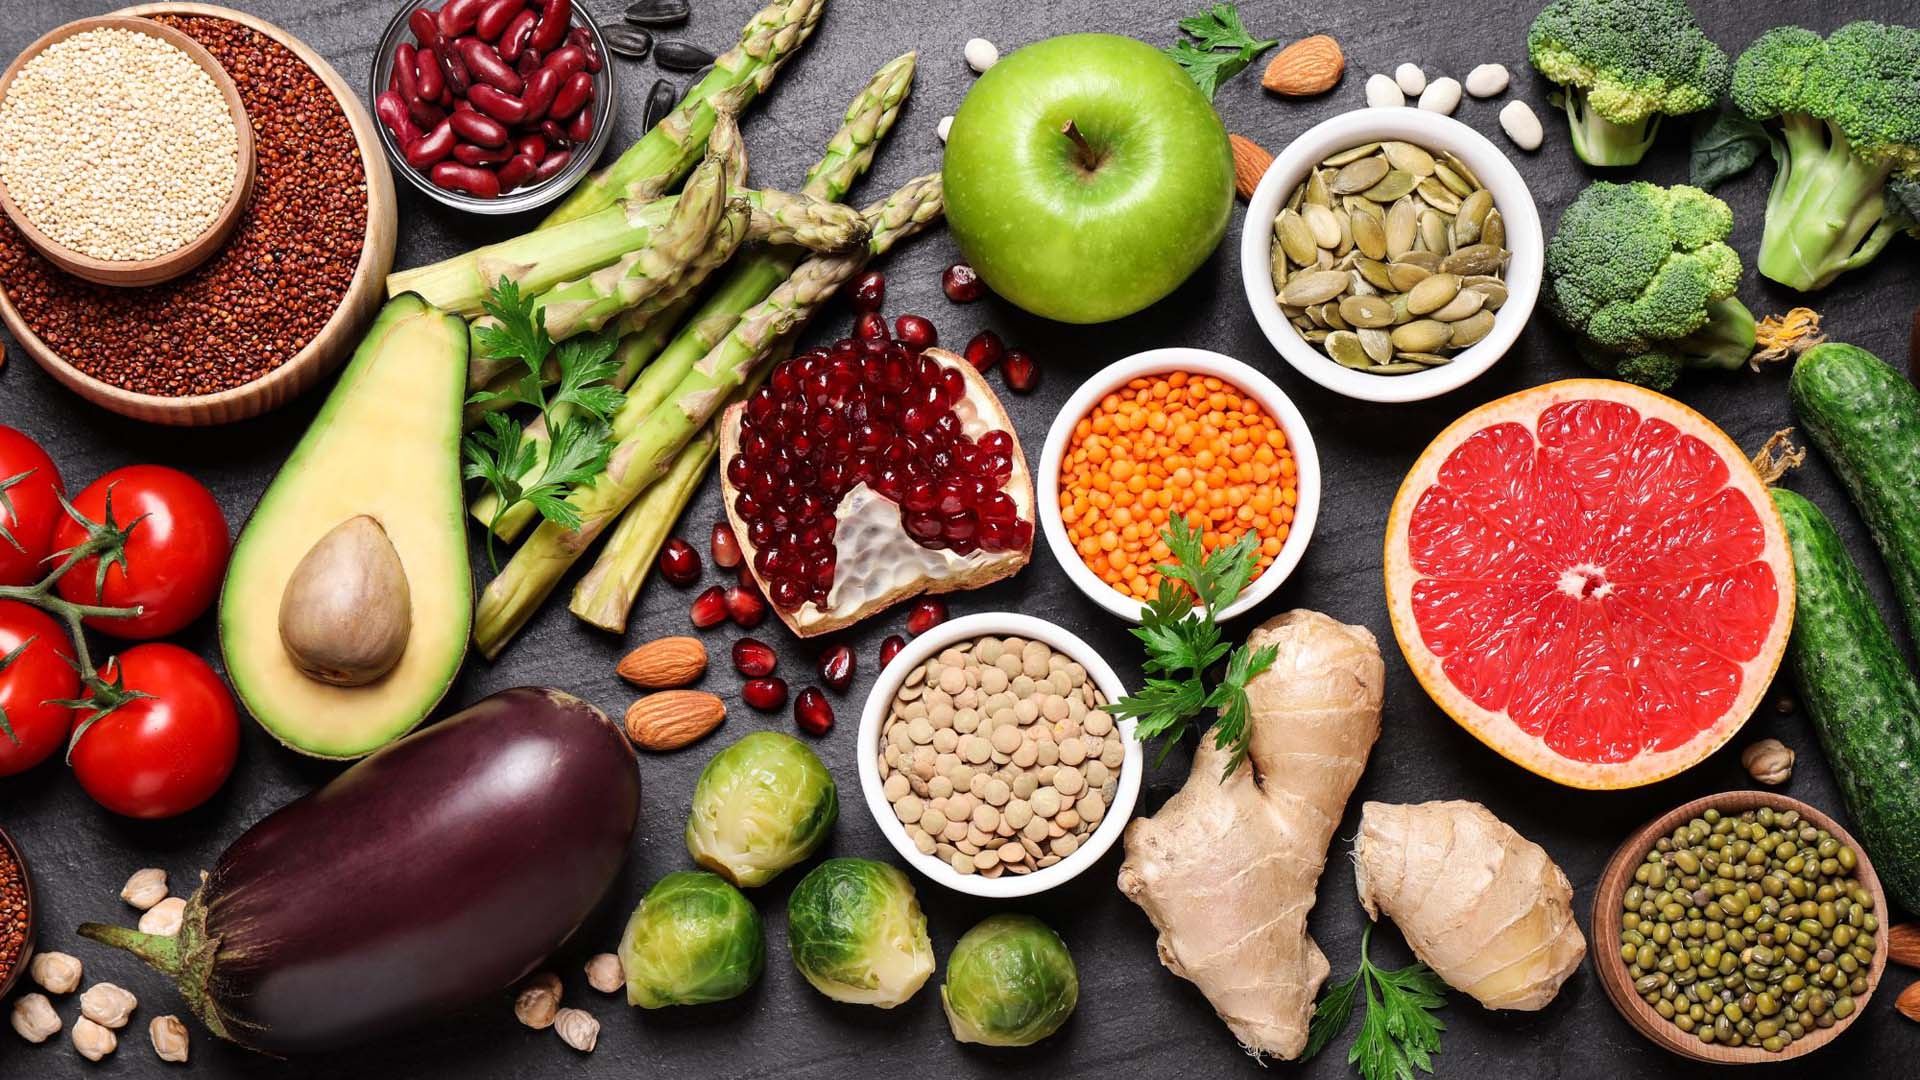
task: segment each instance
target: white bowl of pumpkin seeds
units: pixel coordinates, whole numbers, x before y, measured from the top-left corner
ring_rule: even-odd
[[[1428,399],[1458,388],[1490,369],[1513,345],[1534,310],[1543,274],[1544,242],[1536,206],[1525,182],[1506,155],[1474,129],[1436,112],[1404,107],[1359,109],[1324,121],[1298,137],[1281,152],[1249,200],[1241,247],[1244,284],[1257,323],[1286,361],[1312,381],[1348,397],[1382,403]]]

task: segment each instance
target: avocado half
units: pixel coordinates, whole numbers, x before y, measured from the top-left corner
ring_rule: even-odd
[[[402,294],[383,307],[311,426],[263,496],[236,542],[220,599],[219,629],[228,675],[246,708],[276,740],[301,753],[329,759],[356,759],[408,733],[426,718],[450,687],[465,655],[472,615],[472,586],[465,535],[459,452],[468,363],[468,330],[463,320],[432,307],[415,294]],[[318,681],[298,669],[283,644],[279,627],[280,604],[293,570],[323,536],[357,514],[377,519],[397,553],[411,594],[411,633],[399,660],[383,677],[361,686],[341,686]]]

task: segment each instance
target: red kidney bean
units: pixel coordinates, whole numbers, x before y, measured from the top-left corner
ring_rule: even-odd
[[[509,134],[505,126],[476,110],[455,110],[448,118],[454,132],[467,141],[490,147],[499,147],[506,144]]]
[[[542,160],[536,170],[533,177],[534,182],[543,182],[550,179],[564,169],[571,159],[572,150],[555,150]]]
[[[440,34],[447,39],[457,39],[469,33],[473,28],[479,13],[479,9],[484,0],[449,0],[437,13],[436,19]]]
[[[509,94],[518,95],[523,91],[524,80],[511,66],[505,63],[491,46],[475,38],[467,38],[458,42],[460,53],[469,71],[475,80],[493,85]]]
[[[530,44],[544,54],[553,49],[563,41],[570,27],[571,17],[571,0],[542,0],[540,20],[530,40]]]
[[[424,8],[414,9],[409,18],[409,26],[419,45],[437,47],[443,41],[433,12]]]
[[[421,132],[409,115],[406,103],[398,91],[387,91],[376,98],[376,114],[400,145],[403,151],[421,137]]]
[[[447,158],[454,148],[456,140],[450,119],[442,121],[429,132],[406,149],[405,156],[409,165],[416,169],[425,169]]]
[[[454,96],[465,96],[471,84],[471,76],[460,55],[460,51],[452,42],[434,50],[440,63],[446,84]]]
[[[602,69],[602,59],[590,33],[584,26],[574,26],[567,35],[567,43],[582,50],[587,56],[586,70],[597,73]]]
[[[510,127],[520,124],[526,119],[527,107],[521,99],[511,96],[488,84],[476,84],[470,88],[467,99],[477,110]]]
[[[403,98],[410,100],[431,100],[422,98],[418,91],[416,69],[417,52],[415,46],[410,43],[402,43],[395,50],[393,69],[393,76],[398,84],[396,88]]]
[[[497,198],[501,193],[501,187],[495,174],[484,169],[465,165],[451,161],[442,161],[432,167],[428,179],[441,188],[485,199]]]
[[[498,40],[509,23],[525,6],[526,0],[488,0],[480,10],[475,23],[475,33],[484,40],[494,42]]]
[[[545,157],[547,152],[546,140],[538,134],[527,134],[519,137],[514,144],[515,154],[531,157],[537,162]]]
[[[503,31],[497,44],[498,49],[504,61],[514,63],[520,60],[537,19],[537,13],[530,9],[522,9],[516,14]]]
[[[555,97],[547,114],[556,119],[566,119],[581,109],[593,96],[593,76],[585,71],[578,71],[568,78]]]
[[[528,155],[516,155],[497,170],[496,175],[503,192],[511,191],[523,185],[535,175],[539,165],[539,159]]]
[[[389,81],[387,85],[387,91],[399,94],[400,90],[399,74],[400,68],[397,62],[390,71]]]
[[[416,125],[424,131],[429,131],[447,117],[447,111],[434,104],[415,99],[407,101],[406,106],[409,114]]]
[[[538,129],[541,136],[546,139],[552,149],[556,150],[567,149],[572,146],[572,141],[566,136],[564,127],[554,120],[547,119],[540,122]]]
[[[563,80],[585,69],[587,65],[587,54],[584,50],[572,45],[567,45],[555,50],[547,56],[542,65],[545,69],[554,70]]]
[[[495,148],[489,148],[470,143],[462,142],[453,147],[453,157],[464,164],[479,167],[493,167],[507,162],[514,156],[515,150],[511,145]]]
[[[527,122],[537,121],[546,115],[560,89],[563,79],[558,73],[549,68],[542,67],[527,77],[520,99],[525,109],[523,120]]]
[[[422,47],[417,54],[414,68],[416,79],[416,95],[421,101],[438,102],[446,90],[444,74],[439,64],[436,51],[430,47]]]
[[[524,78],[530,76],[542,66],[539,55],[536,51],[529,49],[523,51],[514,65],[516,72]]]
[[[569,137],[576,145],[585,143],[591,135],[594,127],[593,110],[587,107],[582,107],[566,125],[566,130]]]

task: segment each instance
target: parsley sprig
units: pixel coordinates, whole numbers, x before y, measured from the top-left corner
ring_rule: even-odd
[[[1190,38],[1183,38],[1163,51],[1180,64],[1208,98],[1212,99],[1220,84],[1237,74],[1279,41],[1255,39],[1245,27],[1234,4],[1220,2],[1194,16],[1179,20],[1178,27]]]
[[[502,277],[482,304],[495,323],[478,326],[474,335],[484,357],[520,359],[525,370],[503,390],[477,392],[468,399],[469,405],[496,402],[530,406],[539,412],[547,435],[545,450],[520,422],[501,410],[485,414],[485,428],[468,434],[463,441],[464,476],[482,481],[496,494],[497,506],[488,530],[488,553],[495,566],[493,526],[518,502],[531,503],[544,519],[568,530],[579,528],[581,516],[566,498],[571,486],[593,483],[606,466],[613,443],[609,418],[624,404],[624,393],[608,382],[619,369],[612,357],[618,340],[608,333],[577,337],[555,344],[547,334],[543,313],[510,279]],[[546,385],[550,366],[556,380],[550,392]]]
[[[1445,986],[1438,976],[1421,961],[1391,972],[1372,965],[1367,955],[1372,924],[1363,932],[1360,967],[1350,978],[1329,986],[1316,1007],[1309,1026],[1309,1037],[1301,1061],[1314,1056],[1348,1027],[1356,997],[1364,987],[1366,1007],[1360,1031],[1346,1059],[1365,1080],[1414,1080],[1414,1069],[1432,1073],[1431,1056],[1439,1051],[1445,1024],[1431,1013],[1445,1005]]]
[[[1231,753],[1221,779],[1231,775],[1246,758],[1249,744],[1247,682],[1270,666],[1277,651],[1273,645],[1254,650],[1225,643],[1217,621],[1218,612],[1238,597],[1255,573],[1258,538],[1249,530],[1234,543],[1208,554],[1199,533],[1183,517],[1175,516],[1161,535],[1176,561],[1156,567],[1163,576],[1156,598],[1145,605],[1141,625],[1132,631],[1147,647],[1143,666],[1148,676],[1143,690],[1114,704],[1116,715],[1137,719],[1136,735],[1143,740],[1165,736],[1161,760],[1186,732],[1191,719],[1207,708],[1219,713],[1211,729],[1216,747]],[[1208,672],[1224,659],[1227,667],[1218,683],[1208,686]]]

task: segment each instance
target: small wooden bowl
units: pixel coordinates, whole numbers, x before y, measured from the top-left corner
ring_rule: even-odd
[[[36,921],[36,907],[31,872],[23,853],[13,839],[4,828],[0,828],[0,850],[10,857],[20,869],[25,888],[27,916],[25,942],[11,971],[0,970],[0,1000],[4,1000],[27,970],[31,961],[35,941]]]
[[[1704,1043],[1660,1016],[1634,990],[1625,964],[1619,957],[1623,897],[1634,872],[1654,843],[1673,829],[1710,809],[1736,814],[1768,806],[1777,811],[1791,810],[1854,850],[1858,859],[1854,874],[1873,897],[1875,915],[1887,919],[1887,901],[1880,882],[1861,844],[1832,818],[1804,802],[1771,792],[1749,790],[1728,792],[1693,800],[1648,823],[1622,844],[1608,864],[1596,888],[1591,929],[1593,962],[1606,995],[1634,1028],[1662,1048],[1689,1059],[1716,1064],[1770,1064],[1804,1056],[1832,1042],[1864,1014],[1886,966],[1888,947],[1884,920],[1875,937],[1875,955],[1867,973],[1867,991],[1855,997],[1855,1011],[1829,1028],[1815,1030],[1776,1053],[1757,1048]]]
[[[289,50],[316,73],[342,107],[354,134],[366,178],[367,220],[360,258],[340,304],[315,337],[273,371],[249,383],[212,394],[172,397],[136,393],[95,378],[68,363],[27,325],[0,285],[0,319],[24,351],[59,382],[89,401],[112,412],[141,421],[178,426],[207,426],[244,420],[281,407],[332,373],[357,344],[360,335],[384,300],[385,280],[393,259],[397,228],[397,203],[392,176],[374,122],[348,84],[323,57],[284,29],[250,14],[215,5],[190,2],[162,2],[136,6],[114,13],[121,16],[148,17],[158,15],[203,16],[230,21],[258,31]]]
[[[0,207],[28,242],[67,273],[107,286],[138,287],[164,282],[190,271],[218,251],[235,228],[251,195],[255,163],[254,134],[235,83],[213,56],[195,40],[172,27],[149,19],[123,16],[104,16],[76,20],[48,32],[23,51],[0,76],[0,100],[4,98],[21,68],[51,46],[84,32],[101,29],[129,30],[157,38],[181,50],[209,75],[223,96],[236,129],[238,170],[234,187],[211,226],[199,236],[169,254],[142,260],[103,260],[68,248],[42,231],[18,208],[0,175]]]

